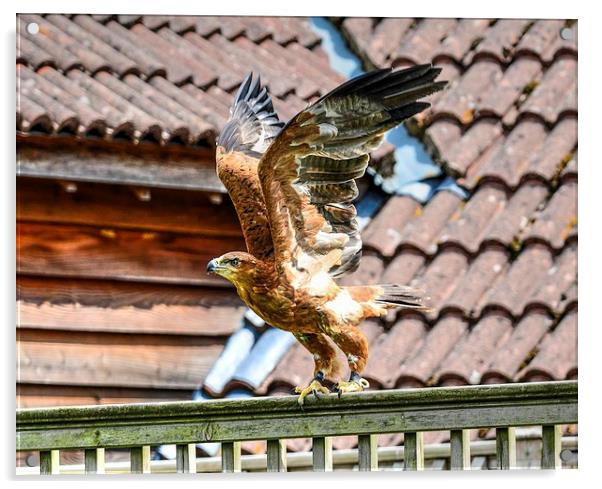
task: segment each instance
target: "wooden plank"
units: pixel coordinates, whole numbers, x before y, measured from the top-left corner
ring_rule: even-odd
[[[287,457],[286,440],[267,440],[267,472],[287,472]]]
[[[176,473],[196,473],[196,444],[176,444]]]
[[[496,429],[496,444],[497,464],[497,468],[501,470],[508,470],[516,467],[516,450],[515,427],[500,427]]]
[[[183,334],[216,336],[229,335],[240,327],[240,323],[245,307],[234,289],[103,281],[97,280],[46,278],[17,276],[17,326],[26,328],[110,332]]]
[[[331,472],[333,467],[332,462],[332,437],[313,437],[312,442],[313,464],[313,472]]]
[[[60,454],[59,450],[45,450],[40,452],[40,475],[55,475],[60,473]]]
[[[242,237],[242,232],[235,211],[228,197],[223,197],[223,204],[213,204],[206,193],[154,189],[150,191],[150,201],[140,201],[129,187],[118,185],[107,185],[84,183],[78,183],[75,193],[67,193],[58,182],[37,179],[19,178],[17,182],[17,196],[16,214],[17,220],[51,223],[93,225],[104,228],[137,229],[148,231],[171,232],[224,237]]]
[[[541,469],[560,469],[562,466],[560,455],[561,449],[562,436],[561,425],[542,425],[542,448]]]
[[[84,455],[85,474],[105,474],[105,449],[103,448],[91,449],[86,449]]]
[[[469,470],[471,465],[470,446],[470,434],[469,430],[451,430],[450,435],[450,470]]]
[[[156,151],[146,153],[140,149],[140,145],[129,145],[133,151],[118,151],[127,147],[116,145],[112,147],[100,145],[93,146],[78,138],[79,147],[69,147],[65,143],[37,147],[19,142],[17,149],[17,176],[126,185],[132,185],[200,191],[225,192],[224,188],[216,175],[214,154],[211,150],[198,149],[194,152],[179,152],[162,150],[155,144]]]
[[[150,473],[150,446],[144,445],[130,448],[130,469],[131,473],[140,474]]]
[[[77,385],[115,386],[153,388],[194,389],[209,371],[225,345],[225,338],[189,337],[158,335],[139,335],[134,338],[127,334],[75,332],[60,332],[44,330],[17,329],[17,379],[18,383]]]
[[[378,470],[378,455],[377,451],[378,447],[377,440],[377,435],[373,434],[369,435],[358,435],[358,463],[360,471],[374,471]]]
[[[557,382],[526,383],[378,391],[350,394],[339,399],[335,394],[325,396],[318,401],[308,399],[302,411],[299,407],[296,396],[217,400],[200,402],[138,404],[125,406],[60,407],[53,409],[25,409],[17,411],[17,450],[133,446],[141,443],[152,444],[235,441],[279,438],[318,437],[356,434],[415,432],[427,430],[463,429],[483,427],[530,426],[541,424],[577,424],[577,381]]]
[[[230,442],[223,442],[221,445],[222,468],[222,472],[229,472],[229,473],[241,471],[241,443],[238,441],[234,441]]]
[[[244,240],[233,238],[199,237],[178,234],[109,229],[87,226],[17,222],[17,274],[59,277],[71,277],[180,284],[229,286],[225,280],[206,273],[206,265],[209,260],[228,251],[245,249]]]
[[[178,401],[191,400],[191,389],[179,390],[160,390],[149,388],[131,388],[88,386],[67,386],[32,384],[16,384],[17,408],[31,408],[65,406],[74,406],[108,404],[118,404],[152,402]]]
[[[404,470],[424,470],[424,455],[423,432],[404,432]]]

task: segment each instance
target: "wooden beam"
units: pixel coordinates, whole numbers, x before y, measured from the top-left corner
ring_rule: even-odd
[[[516,467],[516,448],[515,427],[498,427],[496,430],[497,468],[501,470],[508,470]]]
[[[196,473],[196,444],[176,444],[176,473]]]
[[[451,430],[450,437],[450,448],[451,452],[450,457],[450,470],[469,470],[471,465],[470,446],[470,434],[469,430]]]
[[[106,449],[102,448],[90,449],[86,449],[84,454],[85,474],[105,474],[105,450]]]
[[[226,442],[222,443],[221,449],[222,451],[221,455],[222,459],[222,472],[241,472],[241,444],[237,440],[232,442]]]
[[[313,437],[312,443],[313,463],[313,472],[328,472],[332,471],[332,437],[327,437]]]
[[[49,278],[17,276],[17,326],[24,328],[110,332],[126,332],[144,334],[188,334],[198,336],[228,335],[239,328],[245,308],[234,289],[120,282],[113,281]]]
[[[286,440],[281,439],[279,440],[267,440],[267,472],[287,472],[287,465],[286,456],[287,458]]]
[[[182,152],[157,151],[149,152],[139,151],[133,144],[131,151],[119,151],[119,146],[90,145],[80,140],[78,145],[56,144],[37,145],[21,140],[17,146],[17,176],[37,178],[100,183],[182,189],[199,191],[226,192],[215,172],[215,161],[212,151]]]
[[[378,470],[378,455],[377,451],[378,447],[377,440],[377,435],[372,434],[368,435],[358,435],[358,463],[360,471],[374,471]]]
[[[404,432],[404,470],[424,470],[424,451],[423,432]]]
[[[120,387],[86,386],[74,386],[39,384],[21,384],[16,384],[17,402],[18,408],[94,405],[101,404],[123,404],[147,402],[186,401],[191,399],[192,393],[191,389],[174,390],[176,389],[160,390],[149,388]]]
[[[175,234],[119,230],[89,226],[57,225],[19,222],[17,226],[17,274],[59,277],[73,277],[180,284],[229,286],[226,280],[206,273],[206,266],[209,260],[228,251],[245,249],[244,241],[237,239],[225,238],[195,237]]]
[[[40,475],[54,475],[60,473],[60,454],[59,450],[40,450]]]
[[[560,455],[561,449],[562,433],[560,425],[543,425],[542,430],[542,454],[541,465],[542,469],[558,469],[562,467]]]
[[[151,201],[141,202],[126,186],[80,183],[76,194],[66,194],[56,182],[36,179],[20,178],[17,182],[17,199],[16,212],[17,220],[46,223],[54,223],[92,225],[105,228],[136,229],[148,231],[173,232],[224,237],[242,237],[242,232],[235,211],[228,197],[221,206],[211,202],[210,194],[162,189],[153,189]]]
[[[144,445],[145,446],[132,447],[130,450],[130,461],[131,473],[140,474],[145,474],[151,472],[150,465],[150,446]]]
[[[568,424],[577,422],[577,381],[561,381],[557,382],[524,383],[398,390],[370,391],[345,396],[327,395],[318,400],[307,400],[302,411],[295,396],[215,400],[210,402],[162,403],[121,406],[94,406],[23,410],[17,410],[17,450],[133,446],[143,440],[145,444],[220,442],[281,438],[317,437],[378,433],[418,432],[426,430],[464,429],[482,427],[531,426],[541,424]]]
[[[223,349],[226,338],[183,337],[160,335],[140,335],[78,332],[63,332],[40,330],[18,329],[17,334],[17,350],[18,354],[17,381],[21,383],[41,384],[114,386],[168,389],[193,389],[202,381]]]

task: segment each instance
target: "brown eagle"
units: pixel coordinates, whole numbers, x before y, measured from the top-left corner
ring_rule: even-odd
[[[355,180],[364,174],[372,151],[380,145],[386,131],[430,106],[417,100],[444,88],[446,81],[435,81],[441,70],[427,63],[402,70],[381,69],[361,75],[342,84],[293,117],[286,125],[278,119],[266,87],[252,73],[242,82],[230,111],[230,118],[217,140],[217,173],[230,195],[240,221],[248,252],[230,252],[210,261],[206,269],[232,282],[242,300],[259,316],[269,324],[292,333],[314,357],[316,374],[308,386],[296,388],[300,405],[309,393],[328,393],[323,380],[338,373],[334,344],[345,353],[351,370],[350,381],[339,381],[333,389],[339,392],[362,391],[369,384],[360,376],[368,359],[368,341],[358,326],[363,319],[382,315],[392,308],[425,309],[424,298],[420,291],[402,285],[339,286],[334,279],[357,269],[360,260],[362,247],[353,200],[359,195]]]

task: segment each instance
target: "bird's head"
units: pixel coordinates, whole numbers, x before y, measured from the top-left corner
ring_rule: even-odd
[[[258,260],[248,253],[242,252],[229,252],[217,258],[210,260],[207,265],[207,272],[219,275],[230,281],[235,285],[242,285],[252,279],[254,272],[257,268]]]

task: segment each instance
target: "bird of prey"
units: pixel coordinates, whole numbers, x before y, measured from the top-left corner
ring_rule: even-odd
[[[369,154],[382,143],[385,132],[431,105],[417,100],[442,89],[447,82],[435,81],[441,70],[427,63],[402,70],[380,69],[363,74],[340,85],[297,114],[286,125],[279,120],[266,87],[251,73],[241,84],[230,111],[230,117],[216,141],[217,174],[231,197],[241,225],[248,251],[229,252],[210,261],[206,269],[232,282],[242,300],[268,324],[290,332],[313,356],[315,364],[314,377],[307,386],[296,387],[301,406],[306,396],[330,392],[323,380],[336,377],[338,370],[335,344],[346,356],[351,372],[349,381],[338,381],[333,390],[339,393],[361,391],[370,385],[360,376],[368,360],[368,340],[357,325],[366,318],[382,316],[391,308],[426,309],[422,291],[396,284],[353,286],[341,286],[334,280],[357,269],[361,258],[362,246],[353,200],[359,195],[355,180],[363,175],[369,162]]]

